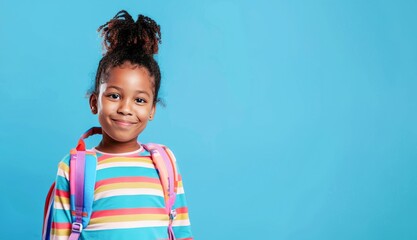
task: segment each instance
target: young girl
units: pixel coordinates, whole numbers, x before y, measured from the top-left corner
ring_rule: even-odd
[[[93,210],[89,224],[81,233],[80,239],[97,239],[101,240],[112,239],[122,240],[127,239],[168,239],[168,228],[169,217],[164,210],[165,206],[163,190],[158,173],[152,161],[150,153],[143,148],[137,139],[139,135],[145,128],[148,122],[154,118],[160,85],[161,77],[159,66],[152,56],[158,52],[158,45],[160,41],[160,27],[151,18],[140,15],[136,21],[125,11],[120,11],[115,17],[99,28],[104,39],[103,44],[106,51],[98,66],[94,87],[90,94],[90,102],[91,112],[98,115],[98,119],[101,126],[102,139],[98,146],[92,149],[97,155],[96,181],[94,191]],[[60,162],[56,182],[55,203],[53,209],[51,239],[68,239],[71,233],[71,226],[72,220],[69,202],[69,159],[65,158]],[[174,207],[178,213],[173,222],[173,231],[176,239],[187,240],[192,239],[187,207],[180,177]],[[175,159],[171,151],[166,148],[170,158]]]

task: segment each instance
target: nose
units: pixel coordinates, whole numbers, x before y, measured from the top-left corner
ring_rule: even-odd
[[[118,113],[124,115],[132,115],[132,113],[130,103],[130,101],[126,99],[119,102],[120,103],[117,110]]]

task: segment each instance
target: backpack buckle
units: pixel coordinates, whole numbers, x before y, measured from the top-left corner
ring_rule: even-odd
[[[83,229],[83,227],[82,223],[77,222],[73,222],[75,223],[72,223],[72,232],[79,233],[81,233]]]
[[[174,220],[176,218],[177,214],[176,210],[174,209],[173,208],[170,212],[169,216],[170,218],[170,220]]]

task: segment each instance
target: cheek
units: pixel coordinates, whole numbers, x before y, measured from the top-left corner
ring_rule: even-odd
[[[142,107],[136,110],[137,117],[138,116],[142,121],[147,119],[149,117],[151,109],[143,107]]]
[[[117,105],[115,103],[102,98],[100,98],[98,102],[98,114],[101,115],[107,115],[112,112],[117,111]]]

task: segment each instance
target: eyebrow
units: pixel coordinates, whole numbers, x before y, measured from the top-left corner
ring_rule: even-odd
[[[112,86],[108,86],[107,89],[112,88],[113,88],[122,92],[123,90],[123,89],[117,86],[116,86],[110,85]],[[137,93],[142,93],[148,95],[150,98],[150,94],[147,92],[143,90],[138,90],[134,92]]]

